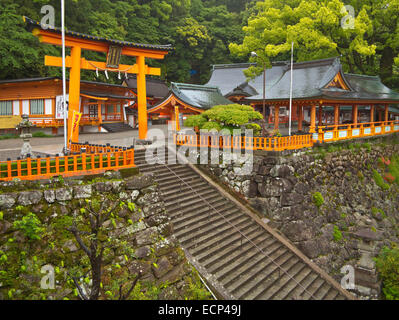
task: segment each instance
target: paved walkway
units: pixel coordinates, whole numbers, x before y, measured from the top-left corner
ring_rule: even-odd
[[[79,136],[79,141],[83,143],[87,141],[93,144],[105,144],[109,143],[116,146],[128,147],[133,144],[133,140],[138,138],[138,130],[115,133],[81,133]],[[32,147],[33,152],[53,155],[62,153],[62,151],[64,144],[64,136],[55,136],[57,137],[43,138],[32,138],[30,142]],[[0,160],[3,160],[18,153],[18,156],[23,143],[22,139],[9,139],[5,140],[0,140]],[[157,129],[162,131],[167,137],[167,125],[155,125],[148,128],[151,129]]]

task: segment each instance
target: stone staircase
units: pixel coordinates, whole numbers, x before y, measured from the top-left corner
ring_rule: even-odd
[[[174,233],[190,261],[207,281],[218,297],[223,299],[296,300],[334,300],[353,299],[352,295],[340,288],[339,284],[322,271],[281,236],[268,229],[248,213],[239,205],[227,197],[222,190],[211,184],[189,165],[176,164],[166,165],[161,164],[151,165],[145,161],[145,151],[135,151],[135,161],[142,173],[153,173],[165,202],[167,214],[171,217],[174,227]]]
[[[128,131],[130,130],[134,130],[130,125],[123,123],[105,123],[101,124],[102,127],[103,128],[109,132],[113,133],[120,132]]]

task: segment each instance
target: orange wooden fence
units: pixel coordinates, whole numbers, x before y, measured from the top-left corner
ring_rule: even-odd
[[[272,137],[270,138],[260,137],[227,136],[223,137],[217,135],[213,136],[207,135],[192,135],[174,134],[174,141],[176,145],[184,145],[192,147],[202,147],[221,148],[258,150],[273,151],[291,150],[300,149],[313,146],[312,135],[309,134],[305,135],[298,135],[286,137]]]
[[[320,143],[377,136],[399,132],[399,121],[389,121],[387,122],[380,122],[336,125],[328,126],[321,126],[316,129],[317,133],[301,135],[295,135],[284,137],[252,137],[230,136],[223,137],[218,135],[194,135],[174,134],[174,141],[176,145],[184,145],[192,147],[201,147],[224,148],[273,151],[292,150],[312,147],[315,142],[320,142]]]
[[[89,144],[88,142],[82,143],[77,143],[74,142],[70,143],[70,149],[72,153],[90,152],[90,153],[94,152],[97,153],[104,152],[102,153],[127,150],[128,148],[120,146],[112,146],[109,144],[103,145]]]
[[[384,121],[382,122],[359,123],[357,124],[346,124],[326,126],[319,126],[316,133],[313,134],[313,140],[321,142],[328,142],[335,141],[368,137],[394,133],[395,132],[399,132],[399,121]]]
[[[59,156],[31,159],[0,161],[0,181],[9,181],[17,178],[21,180],[32,180],[47,179],[57,175],[68,176],[72,176],[94,174],[102,173],[109,170],[116,170],[135,167],[134,160],[134,148],[129,149],[103,153],[84,153],[67,156]]]

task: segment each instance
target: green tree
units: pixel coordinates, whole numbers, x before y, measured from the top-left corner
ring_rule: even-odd
[[[250,129],[254,129],[256,134],[258,134],[260,130],[260,126],[252,122],[264,118],[259,112],[254,111],[252,107],[243,105],[234,104],[232,105],[222,105],[216,106],[206,111],[199,115],[188,117],[184,123],[185,126],[190,126],[197,127],[200,129],[210,130],[215,129],[219,131],[223,129],[228,129],[232,134],[232,130],[241,128],[241,126],[245,126]]]
[[[354,60],[358,57],[370,57],[376,53],[376,45],[367,41],[368,36],[373,33],[373,25],[365,7],[358,12],[354,22],[354,29],[341,27],[341,21],[348,13],[344,8],[344,3],[339,0],[315,0],[311,1],[299,0],[290,0],[282,2],[278,0],[266,0],[256,4],[254,15],[249,18],[247,26],[243,28],[245,36],[241,44],[234,43],[230,44],[230,50],[235,55],[247,58],[251,51],[255,51],[261,58],[260,60],[265,62],[257,67],[252,67],[245,73],[249,78],[259,74],[265,65],[270,66],[271,59],[288,59],[292,41],[295,45],[295,61],[301,61],[324,58],[342,55],[345,66],[349,71],[356,71]]]

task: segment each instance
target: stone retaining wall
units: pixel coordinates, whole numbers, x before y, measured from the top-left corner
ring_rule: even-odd
[[[109,235],[118,241],[126,241],[126,250],[132,254],[110,251],[105,258],[107,261],[104,272],[112,274],[120,272],[115,265],[132,277],[141,271],[143,275],[140,281],[141,290],[153,299],[181,299],[190,298],[199,292],[205,296],[210,297],[199,280],[197,272],[188,263],[183,252],[173,234],[173,226],[165,212],[163,200],[151,175],[135,176],[123,180],[116,172],[108,172],[103,177],[88,181],[80,179],[57,179],[35,182],[4,182],[0,184],[0,254],[3,258],[0,263],[0,299],[15,298],[19,299],[38,298],[44,295],[49,299],[77,298],[73,293],[73,287],[66,285],[67,277],[65,272],[86,259],[74,237],[62,225],[63,221],[69,217],[77,218],[82,214],[81,209],[87,207],[87,201],[100,196],[111,203],[116,201],[126,204],[119,207],[116,218],[104,222]],[[29,212],[35,213],[45,228],[45,232],[40,240],[30,241],[21,231],[14,228],[14,223]],[[49,263],[62,269],[57,277],[59,283],[54,291],[40,291],[40,271],[31,266],[40,267]],[[16,264],[11,261],[20,261],[19,255],[22,250],[26,250],[27,258],[23,260],[24,271],[14,270]],[[128,210],[127,203],[134,204]]]
[[[279,230],[310,258],[339,282],[342,277],[340,270],[344,265],[352,265],[356,270],[357,293],[369,297],[377,297],[380,293],[380,283],[377,276],[373,259],[384,245],[399,243],[399,212],[397,208],[399,201],[398,187],[393,183],[388,191],[384,191],[374,182],[372,169],[377,168],[381,157],[388,159],[394,154],[399,154],[399,145],[390,143],[384,144],[369,144],[362,147],[332,152],[292,154],[286,157],[275,154],[253,155],[253,171],[245,176],[236,174],[243,165],[243,160],[229,164],[202,166],[209,172],[247,201],[258,211],[261,216],[269,220],[269,224]],[[321,196],[321,206],[316,205],[315,197],[318,191]]]

